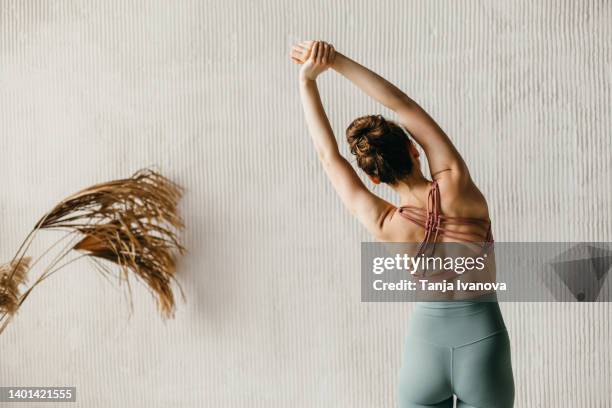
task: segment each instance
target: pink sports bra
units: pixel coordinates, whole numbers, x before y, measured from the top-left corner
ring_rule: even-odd
[[[403,206],[399,208],[399,214],[408,220],[420,226],[426,230],[425,237],[419,246],[417,255],[421,255],[430,245],[433,253],[438,236],[444,236],[465,242],[482,243],[482,253],[487,252],[489,247],[494,243],[491,228],[491,222],[487,219],[460,217],[452,217],[441,214],[440,203],[440,194],[438,184],[436,180],[434,180],[428,195],[428,200],[427,209],[413,206]],[[482,227],[484,234],[479,234],[475,232],[465,232],[451,229],[453,225],[477,225]]]

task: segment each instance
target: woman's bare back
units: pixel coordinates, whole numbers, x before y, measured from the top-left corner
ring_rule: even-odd
[[[472,183],[459,190],[453,184],[436,181],[431,183],[426,197],[417,197],[420,203],[427,203],[426,207],[409,203],[399,206],[391,217],[387,226],[390,232],[395,234],[389,242],[415,242],[414,248],[410,247],[414,257],[422,254],[439,257],[487,257],[484,269],[460,274],[450,271],[429,276],[428,279],[434,282],[443,281],[454,281],[459,277],[463,283],[475,282],[495,282],[495,266],[493,249],[490,245],[493,241],[487,203],[479,189]],[[483,291],[449,290],[449,292],[429,294],[431,299],[462,299],[475,297],[483,294]],[[442,242],[459,244],[443,245],[435,245]]]

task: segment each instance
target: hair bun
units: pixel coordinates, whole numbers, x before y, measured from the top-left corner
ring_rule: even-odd
[[[364,155],[369,155],[376,152],[376,139],[383,134],[387,127],[386,120],[380,115],[370,115],[361,117],[352,122],[350,126],[346,129],[347,137],[352,154],[357,156]]]
[[[408,136],[398,125],[391,121],[387,121],[382,115],[367,115],[355,119],[345,130],[351,153],[356,156],[358,164],[367,174],[379,178],[381,182],[392,183],[411,172],[412,168],[412,162],[405,145]]]

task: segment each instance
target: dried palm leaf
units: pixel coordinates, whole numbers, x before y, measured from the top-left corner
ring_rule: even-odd
[[[122,276],[127,280],[129,276],[128,271],[132,271],[140,279],[146,283],[156,297],[160,310],[165,317],[172,317],[174,306],[174,297],[171,288],[171,282],[174,278],[175,270],[175,259],[173,255],[174,243],[166,238],[160,237],[153,234],[149,226],[143,223],[139,227],[126,228],[127,223],[120,221],[78,228],[85,237],[74,246],[75,250],[82,252],[89,256],[112,262],[120,267],[123,272]]]
[[[85,236],[72,248],[89,256],[112,262],[121,268],[123,278],[129,280],[128,271],[132,271],[136,277],[145,283],[157,298],[158,306],[164,317],[173,316],[175,302],[171,286],[175,272],[175,253],[184,254],[184,249],[177,238],[177,232],[183,228],[183,223],[178,213],[178,204],[182,195],[182,189],[177,185],[158,173],[150,170],[141,170],[129,178],[96,185],[77,193],[58,204],[37,224],[39,229],[64,229],[75,230]]]
[[[111,273],[108,263],[119,267],[121,278],[129,284],[130,270],[137,279],[145,283],[155,297],[162,316],[173,317],[175,301],[171,283],[175,282],[176,254],[184,254],[185,250],[178,240],[178,233],[185,227],[177,209],[183,192],[182,188],[157,172],[146,169],[137,172],[130,178],[98,184],[78,192],[60,202],[37,223],[15,255],[15,260],[23,258],[36,234],[42,230],[55,230],[68,231],[68,235],[76,234],[79,242],[70,241],[36,281],[21,297],[16,307],[21,304],[37,284],[69,263],[82,257],[90,258],[100,271]],[[73,250],[80,252],[80,257],[60,265],[60,262]],[[6,276],[13,286],[18,279],[14,270]]]
[[[21,286],[26,283],[28,269],[29,271],[30,258],[23,258],[0,266],[0,313],[11,316],[16,312],[19,306],[21,296],[20,287]]]

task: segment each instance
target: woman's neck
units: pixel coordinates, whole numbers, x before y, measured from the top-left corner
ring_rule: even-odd
[[[414,204],[426,205],[427,201],[427,195],[431,186],[431,181],[424,177],[421,171],[416,171],[402,180],[390,186],[400,197],[401,204],[416,203]]]

